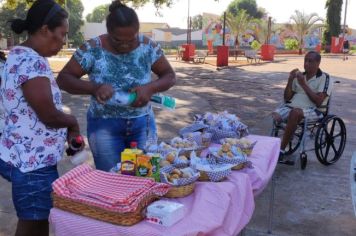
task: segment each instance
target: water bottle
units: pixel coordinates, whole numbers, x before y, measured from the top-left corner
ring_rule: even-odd
[[[136,99],[137,96],[136,93],[132,92],[126,92],[122,90],[115,90],[115,92],[113,96],[106,102],[106,104],[111,105],[128,106],[132,104]]]
[[[137,96],[138,95],[134,92],[128,92],[121,90],[116,89],[114,94],[112,98],[107,101],[106,104],[110,105],[129,106],[136,100]],[[176,106],[175,98],[166,95],[160,94],[155,94],[151,97],[150,101],[153,106],[158,107],[163,109],[174,110]]]
[[[70,140],[69,146],[66,151],[68,157],[69,155],[70,159],[70,160],[73,165],[79,165],[85,162],[89,157],[89,155],[87,151],[85,150],[83,150],[84,144],[84,140],[82,136],[80,135]]]
[[[173,97],[161,94],[154,94],[151,98],[151,102],[152,106],[164,109],[173,110],[175,109],[176,105],[175,97],[174,99]]]

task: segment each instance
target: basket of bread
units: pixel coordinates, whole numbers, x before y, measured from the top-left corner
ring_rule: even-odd
[[[209,146],[211,143],[212,137],[212,133],[206,132],[200,132],[196,131],[198,132],[185,133],[183,134],[183,138],[189,140],[198,144],[199,148],[196,150],[195,151],[204,149],[205,148],[209,147]]]
[[[248,127],[240,121],[236,115],[229,113],[225,111],[216,114],[208,112],[203,115],[196,115],[196,123],[200,123],[204,124],[208,126],[205,130],[212,134],[212,142],[217,142],[223,138],[240,138],[248,135]]]
[[[159,152],[161,156],[160,165],[160,167],[173,166],[177,168],[181,168],[189,166],[189,156],[183,153],[184,154],[179,154],[179,149],[176,149],[174,148],[170,145],[163,143],[160,144],[161,149],[159,149]]]
[[[232,145],[229,143],[225,143],[218,147],[213,147],[209,148],[209,151],[215,159],[217,163],[220,163],[229,164],[233,165],[232,170],[239,170],[244,168],[247,161],[247,155],[240,150],[237,146]]]
[[[219,182],[225,180],[230,173],[231,173],[231,169],[234,165],[230,164],[218,163],[216,162],[215,158],[205,157],[201,158],[196,156],[193,152],[190,158],[191,158],[191,167],[196,170],[200,173],[199,181],[204,181]]]
[[[228,144],[231,146],[235,146],[239,148],[242,152],[248,156],[251,155],[252,152],[254,147],[257,142],[258,141],[253,142],[248,139],[244,137],[240,139],[232,138],[227,138],[220,140],[221,144]]]
[[[190,195],[194,190],[196,180],[198,179],[200,175],[199,172],[189,167],[183,168],[182,169],[173,167],[174,166],[167,166],[162,168],[160,172],[161,180],[162,183],[166,183],[170,185],[171,185],[171,187],[168,192],[163,196],[169,198],[173,198],[184,197]]]
[[[185,155],[190,156],[190,153],[193,151],[199,151],[199,153],[202,149],[201,145],[198,144],[199,141],[197,140],[186,138],[174,137],[171,141],[170,143],[172,147],[178,149],[179,151],[179,155]],[[200,142],[201,144],[201,141]]]

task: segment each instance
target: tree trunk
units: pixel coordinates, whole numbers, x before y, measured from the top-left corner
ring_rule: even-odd
[[[302,55],[303,47],[303,36],[301,36],[301,38],[299,48],[299,55]]]

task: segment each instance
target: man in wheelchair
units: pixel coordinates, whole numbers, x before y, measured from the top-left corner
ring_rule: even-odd
[[[279,163],[283,163],[288,164],[285,158],[285,150],[292,137],[297,128],[299,123],[305,119],[309,121],[316,121],[323,117],[323,113],[325,111],[329,97],[331,94],[333,84],[328,74],[322,72],[319,68],[321,60],[321,57],[319,53],[315,51],[310,51],[305,55],[304,62],[304,72],[299,71],[299,69],[295,69],[290,72],[287,84],[284,93],[284,99],[285,103],[274,111],[272,115],[275,124],[277,125],[285,122],[286,124],[281,143],[281,148],[280,152]]]

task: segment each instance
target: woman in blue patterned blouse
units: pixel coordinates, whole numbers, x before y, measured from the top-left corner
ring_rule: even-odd
[[[96,168],[102,170],[107,171],[120,161],[120,153],[133,141],[138,141],[138,148],[143,148],[146,143],[152,109],[148,104],[153,94],[167,90],[174,85],[176,80],[174,71],[165,57],[159,45],[139,33],[139,20],[134,10],[124,5],[119,1],[113,1],[109,8],[109,14],[106,19],[107,33],[92,39],[82,45],[76,52],[60,73],[57,80],[60,88],[72,94],[87,94],[92,95],[87,115],[88,126],[87,131],[90,147],[94,157]],[[123,106],[106,103],[113,95],[116,90],[120,90],[136,92],[137,98],[131,106]],[[151,70],[158,76],[157,80],[151,82]],[[89,74],[89,81],[80,79],[85,74]]]

